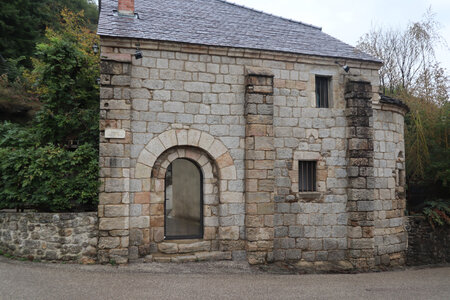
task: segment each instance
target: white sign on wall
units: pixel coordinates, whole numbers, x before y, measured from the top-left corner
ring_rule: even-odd
[[[105,138],[111,139],[109,138],[116,139],[124,139],[126,135],[125,130],[123,129],[105,129]]]

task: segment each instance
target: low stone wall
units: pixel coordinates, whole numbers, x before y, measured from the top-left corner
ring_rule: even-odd
[[[85,213],[22,213],[0,212],[0,250],[5,253],[19,257],[37,260],[60,261],[75,261],[83,263],[94,263],[97,258],[98,226],[98,220],[97,213],[93,212]]]
[[[407,260],[407,265],[413,266],[418,265],[437,264],[450,262],[450,226],[442,227],[437,227],[433,229],[426,218],[421,216],[408,217],[408,237]]]

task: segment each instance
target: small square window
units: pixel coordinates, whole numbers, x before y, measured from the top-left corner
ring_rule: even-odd
[[[316,161],[299,161],[299,192],[313,192],[317,191],[316,186]]]
[[[331,79],[330,77],[320,76],[316,76],[316,107],[319,108],[329,108],[330,106],[330,99],[329,90]]]

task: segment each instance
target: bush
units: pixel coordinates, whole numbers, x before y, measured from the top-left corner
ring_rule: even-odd
[[[28,208],[49,212],[58,211],[75,211],[96,210],[98,199],[98,144],[99,90],[96,80],[99,76],[99,55],[92,52],[91,48],[94,42],[98,42],[98,37],[87,28],[82,13],[75,14],[63,9],[62,16],[63,21],[58,31],[46,29],[46,40],[37,45],[37,58],[33,59],[33,70],[24,72],[24,77],[31,91],[42,104],[40,111],[35,116],[31,127],[24,127],[8,123],[0,124],[0,209],[9,208],[23,209]]]
[[[21,147],[25,148],[36,147],[40,145],[40,142],[36,133],[33,127],[26,128],[20,125],[9,122],[4,122],[2,125],[0,122],[0,148],[5,148],[9,147],[14,148]]]
[[[98,199],[98,151],[89,144],[84,144],[74,151],[70,151],[56,146],[50,145],[42,147],[0,147],[0,172],[1,176],[0,189],[0,209],[9,208],[33,208],[39,211],[62,211],[95,210]]]
[[[440,105],[436,103],[407,95],[403,95],[402,98],[412,110],[405,116],[405,133],[406,165],[408,189],[408,206],[409,210],[418,212],[425,202],[440,199],[449,199],[450,191],[450,150],[449,146],[450,130],[450,105],[448,101]]]
[[[434,201],[430,201],[425,203],[426,207],[423,210],[424,215],[428,218],[428,220],[433,228],[436,226],[441,226],[450,225],[450,201],[441,199]]]
[[[43,144],[51,143],[62,147],[74,141],[80,144],[87,143],[94,145],[98,144],[99,104],[99,87],[96,82],[99,75],[99,55],[92,52],[92,45],[99,42],[98,37],[86,27],[82,13],[75,14],[63,9],[62,15],[63,21],[59,32],[47,28],[46,41],[37,45],[37,58],[33,60],[34,70],[25,76],[35,89],[34,91],[38,96],[43,105],[41,109],[37,114],[34,123]]]

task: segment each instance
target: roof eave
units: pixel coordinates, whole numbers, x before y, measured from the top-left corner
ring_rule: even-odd
[[[102,33],[98,29],[97,33],[100,37],[117,38],[153,41],[156,42],[182,43],[183,44],[199,46],[214,47],[233,48],[238,49],[255,51],[263,51],[279,53],[294,55],[302,55],[316,57],[334,59],[340,59],[350,61],[369,63],[377,64],[380,68],[383,64],[383,61],[375,58],[370,59],[358,58],[347,56],[342,56],[322,55],[313,53],[301,52],[294,52],[278,50],[260,48],[242,47],[223,45],[217,44],[204,44],[194,43],[183,41],[172,40],[166,39],[165,40],[161,39],[151,39],[138,37],[134,37],[119,35],[114,35],[110,34]]]

